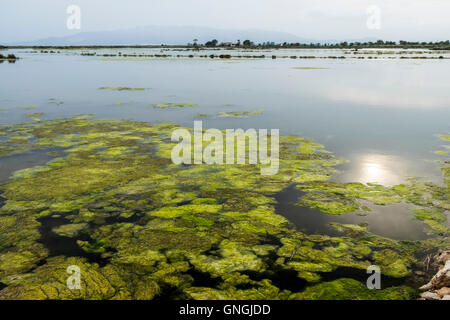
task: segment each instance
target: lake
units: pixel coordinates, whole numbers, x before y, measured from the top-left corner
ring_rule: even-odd
[[[194,120],[202,120],[204,128],[230,129],[234,128],[279,129],[281,135],[293,135],[311,138],[337,157],[349,161],[337,166],[339,172],[334,174],[331,180],[337,182],[377,183],[387,187],[406,183],[411,176],[443,186],[440,162],[449,158],[435,153],[444,143],[435,134],[450,134],[450,83],[448,76],[450,69],[450,52],[436,52],[425,50],[361,50],[357,52],[349,50],[298,49],[280,50],[206,50],[198,51],[122,48],[118,49],[55,50],[53,54],[31,49],[6,50],[3,54],[13,53],[21,59],[13,63],[0,63],[0,124],[13,125],[32,121],[33,114],[43,120],[69,118],[79,115],[93,115],[95,119],[126,119],[155,123],[173,123],[192,129]],[[359,225],[367,223],[367,231],[376,235],[396,240],[424,240],[440,236],[429,232],[423,221],[417,220],[411,210],[412,205],[404,202],[390,205],[365,204],[372,210],[364,214],[347,213],[340,215],[325,214],[318,209],[295,205],[304,193],[293,184],[276,193],[275,212],[285,217],[296,229],[309,235],[318,234],[332,236],[343,234],[330,227],[331,222]],[[54,158],[45,150],[33,150],[0,158],[0,181],[6,183],[14,171],[43,165]],[[224,113],[259,111],[247,117],[225,117]],[[230,54],[232,59],[204,58],[212,54]],[[193,105],[180,108],[155,107],[171,103]],[[103,88],[141,88],[144,90],[99,90]],[[246,58],[245,55],[263,55],[264,58]],[[169,57],[147,57],[156,54],[172,55]],[[316,57],[292,59],[293,55]],[[448,210],[443,213],[448,217]]]

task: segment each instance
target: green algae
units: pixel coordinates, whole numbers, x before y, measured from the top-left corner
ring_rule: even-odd
[[[247,281],[242,284],[252,284],[255,288],[247,289],[237,289],[231,286],[225,286],[222,288],[217,289],[201,287],[191,287],[186,289],[185,291],[189,298],[199,300],[273,300],[288,299],[290,292],[286,290],[281,290],[266,280],[263,280],[259,282],[251,281]]]
[[[243,118],[247,118],[250,116],[262,114],[265,111],[263,110],[255,110],[253,111],[234,112],[220,112],[218,117],[232,117]]]
[[[447,216],[444,210],[439,208],[425,208],[427,209],[422,208],[422,209],[413,209],[415,216],[418,220],[422,221],[431,228],[432,232],[442,235],[449,234],[450,230],[445,224],[447,223]]]
[[[303,300],[399,300],[412,299],[416,298],[416,293],[411,288],[403,286],[399,287],[393,287],[381,290],[371,290],[356,280],[343,278],[330,282],[326,282],[315,285],[308,288],[303,292],[299,293],[295,293],[290,296],[290,299]]]
[[[13,216],[0,216],[0,281],[4,283],[9,283],[9,279],[13,279],[15,275],[23,273],[35,267],[37,263],[46,257],[48,253],[44,246],[36,241],[40,238],[40,234],[38,230],[39,224],[34,218],[23,213],[19,213]]]
[[[325,213],[339,215],[344,213],[353,212],[362,208],[361,204],[356,200],[365,200],[378,205],[387,205],[402,202],[402,197],[398,194],[402,192],[401,187],[387,188],[380,185],[373,184],[351,183],[324,182],[312,182],[307,184],[299,185],[298,188],[303,191],[309,191],[299,202],[298,205],[305,206],[320,210]]]
[[[203,255],[198,255],[190,257],[190,263],[197,269],[203,272],[206,272],[210,274],[214,277],[216,277],[234,272],[243,271],[263,271],[264,265],[261,259],[250,249],[233,242],[224,239],[220,244],[217,254],[219,258]]]
[[[197,104],[183,103],[175,103],[167,102],[169,103],[155,104],[150,105],[155,108],[162,109],[175,109],[187,107],[193,107],[197,106]]]
[[[39,118],[39,117],[45,114],[41,112],[39,113],[30,113],[25,115],[32,120],[36,121],[40,121],[43,119]]]
[[[48,260],[46,264],[37,268],[32,272],[20,279],[14,281],[5,289],[0,292],[0,299],[15,299],[19,300],[30,299],[57,299],[61,300],[70,299],[89,299],[93,300],[104,299],[124,299],[131,298],[130,294],[126,289],[127,285],[120,277],[117,270],[113,267],[100,268],[96,265],[92,265],[79,258],[54,257]],[[66,271],[67,267],[72,265],[76,265],[80,268],[83,279],[80,290],[70,290],[66,284],[68,276]]]
[[[450,141],[450,135],[438,134],[436,136],[441,139],[446,141]]]
[[[60,236],[70,237],[74,237],[76,236],[88,226],[86,223],[81,223],[77,224],[72,224],[62,225],[51,230],[55,233]]]
[[[334,167],[344,161],[336,158],[310,139],[290,136],[280,136],[280,171],[274,176],[260,176],[258,165],[211,166],[175,166],[170,159],[170,150],[175,145],[170,139],[171,132],[179,126],[168,124],[152,125],[148,123],[122,120],[97,120],[81,115],[74,118],[4,126],[0,130],[7,139],[0,142],[1,156],[39,149],[57,148],[59,156],[45,165],[16,171],[11,179],[0,187],[4,203],[0,210],[0,281],[8,286],[0,292],[0,299],[152,299],[169,291],[179,298],[206,299],[305,299],[320,298],[401,299],[414,298],[413,289],[403,287],[367,292],[364,284],[346,278],[320,284],[322,273],[331,273],[342,267],[364,270],[375,261],[387,276],[400,277],[410,276],[416,261],[414,253],[422,247],[418,244],[397,241],[369,234],[365,225],[333,225],[344,234],[340,237],[305,234],[292,229],[285,218],[275,213],[274,194],[292,183],[303,183],[299,187],[305,194],[305,205],[325,207],[324,203],[335,203],[337,207],[327,206],[330,213],[363,208],[359,199],[382,205],[407,201],[420,207],[444,209],[448,205],[447,188],[412,180],[408,183],[389,188],[378,185],[344,184],[327,182],[336,171]],[[70,223],[52,229],[55,234],[72,238],[86,254],[97,254],[108,261],[103,267],[85,258],[66,256],[50,256],[46,247],[40,242],[39,217],[63,215]],[[276,286],[272,280],[275,270],[288,270],[311,284],[304,290],[296,293]],[[68,290],[65,285],[68,265],[78,265],[86,277],[79,292]],[[199,272],[219,281],[210,287],[197,287],[191,271]],[[440,225],[445,222],[436,210],[416,217]],[[425,241],[422,246],[443,247],[447,242]],[[246,275],[250,272],[259,275],[260,280],[253,280]],[[88,235],[90,240],[79,238],[80,233]],[[325,293],[335,287],[337,294]]]
[[[374,260],[377,265],[382,266],[383,273],[395,277],[403,277],[407,276],[410,272],[408,269],[409,263],[407,259],[401,257],[396,251],[388,249],[383,250],[375,252],[373,256]]]

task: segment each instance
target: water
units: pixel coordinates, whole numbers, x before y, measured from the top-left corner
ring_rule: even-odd
[[[132,48],[114,50],[95,50],[99,53],[121,53],[188,55],[230,54],[235,55],[266,55],[266,59],[236,59],[172,58],[168,59],[132,58],[128,60],[80,55],[81,50],[62,50],[58,53],[47,54],[28,49],[10,50],[22,59],[13,64],[4,62],[0,66],[0,124],[28,122],[27,113],[44,112],[43,119],[63,118],[81,114],[91,114],[98,118],[129,119],[154,122],[174,122],[191,128],[196,115],[207,114],[208,118],[202,118],[204,127],[224,128],[279,128],[281,134],[294,134],[313,138],[337,156],[350,160],[347,164],[340,166],[341,173],[333,178],[338,181],[377,182],[388,186],[404,182],[407,176],[417,176],[441,184],[441,174],[437,161],[441,158],[433,153],[443,143],[433,135],[450,132],[450,83],[448,79],[450,59],[397,59],[401,56],[450,57],[450,53],[415,50],[402,50],[398,55],[388,50],[381,54],[376,51],[367,51],[357,54],[349,50],[321,50],[211,51],[190,52]],[[401,239],[424,239],[423,224],[413,220],[409,211],[401,207],[376,207],[367,217],[357,217],[351,213],[337,218],[318,213],[310,224],[303,208],[288,206],[286,201],[283,213],[302,229],[298,221],[305,221],[303,228],[310,233],[324,232],[328,222],[369,222],[369,230],[379,234]],[[1,160],[1,181],[5,180],[14,170],[44,163],[48,160],[41,153],[35,156],[23,155],[14,159],[6,158]],[[220,111],[250,111],[262,109],[264,113],[244,119],[217,117]],[[198,104],[198,106],[167,110],[154,108],[150,105],[168,102]],[[145,91],[119,91],[97,90],[104,86],[145,88]],[[318,59],[288,59],[281,56],[318,56]],[[347,59],[323,59],[328,56],[345,56]],[[325,69],[293,69],[297,67],[320,67]],[[374,57],[378,59],[356,59],[357,56]],[[296,197],[296,191],[289,189],[292,193],[287,198]],[[278,59],[270,59],[270,55],[277,55]],[[36,109],[27,109],[32,104]]]

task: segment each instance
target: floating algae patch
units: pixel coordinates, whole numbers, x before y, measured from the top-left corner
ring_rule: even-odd
[[[438,134],[436,136],[441,139],[446,141],[450,141],[450,135]]]
[[[448,155],[448,151],[442,150],[437,150],[439,151],[435,151],[435,154],[439,155],[444,156]]]
[[[246,118],[250,116],[262,114],[265,111],[263,110],[256,110],[254,111],[235,112],[221,112],[219,113],[219,117],[231,117]]]
[[[414,213],[417,219],[424,222],[428,226],[432,229],[428,232],[435,233],[441,235],[445,235],[450,233],[450,228],[446,225],[447,221],[447,216],[444,210],[440,208],[429,208],[425,209],[417,209],[413,210]]]
[[[150,105],[155,108],[162,109],[175,109],[187,107],[193,107],[197,106],[197,104],[181,103],[172,103],[168,102],[170,103],[154,104]]]
[[[40,121],[43,119],[39,118],[41,116],[45,114],[41,112],[39,113],[32,113],[26,114],[27,117],[32,120],[36,121]]]
[[[147,89],[143,88],[139,88],[123,87],[122,87],[100,87],[99,90],[103,90],[118,91],[143,91]]]
[[[326,282],[309,287],[301,293],[293,294],[289,297],[290,299],[309,300],[398,300],[415,299],[417,296],[415,292],[411,288],[403,286],[404,287],[394,287],[381,290],[371,290],[367,288],[367,286],[355,280],[343,278],[330,282]]]
[[[101,120],[80,116],[74,118],[1,126],[0,163],[8,156],[36,150],[59,149],[57,157],[43,164],[15,171],[11,178],[0,186],[2,205],[0,209],[0,282],[6,285],[0,292],[0,299],[148,299],[169,297],[175,299],[305,299],[326,297],[320,292],[336,286],[341,297],[401,299],[413,298],[413,288],[397,287],[369,293],[362,289],[364,283],[340,278],[323,283],[327,276],[346,268],[364,270],[376,260],[386,275],[400,279],[412,277],[416,261],[414,253],[424,247],[440,247],[447,244],[436,241],[427,243],[398,241],[373,235],[362,226],[340,225],[344,233],[336,236],[309,235],[294,229],[286,218],[275,213],[275,194],[294,183],[306,185],[305,193],[325,192],[337,202],[342,200],[339,192],[350,192],[370,201],[385,203],[389,195],[397,195],[395,201],[408,198],[419,206],[447,205],[445,188],[418,183],[393,190],[377,186],[341,185],[324,185],[336,171],[335,166],[343,162],[309,139],[281,135],[279,173],[272,176],[260,175],[261,165],[173,165],[169,152],[176,144],[169,138],[178,125],[114,120]],[[79,266],[83,275],[82,290],[71,291],[66,287],[67,268],[70,264]],[[431,192],[431,199],[421,197]]]
[[[52,230],[54,233],[60,236],[70,237],[74,237],[76,236],[87,227],[87,223],[80,223],[78,224],[67,224],[56,227]]]
[[[317,209],[325,213],[338,215],[358,210],[361,206],[357,200],[365,200],[378,205],[387,205],[401,202],[402,198],[395,188],[387,188],[383,186],[374,184],[350,183],[343,183],[322,181],[320,182],[315,182],[299,185],[298,188],[303,191],[307,191],[306,195],[299,201],[298,205],[305,206]]]

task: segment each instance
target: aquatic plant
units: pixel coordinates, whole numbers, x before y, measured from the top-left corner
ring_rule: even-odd
[[[332,202],[342,211],[342,204],[360,208],[359,199],[385,205],[401,201],[408,201],[429,211],[418,211],[416,217],[430,225],[443,223],[442,210],[448,206],[448,188],[415,181],[390,188],[378,185],[348,184],[329,182],[337,164],[344,163],[312,140],[293,136],[280,136],[280,169],[276,176],[259,175],[259,165],[226,165],[175,166],[170,159],[170,151],[175,144],[170,139],[172,131],[180,126],[172,124],[152,124],[123,120],[100,120],[80,115],[73,118],[0,126],[0,157],[35,150],[52,150],[56,157],[45,165],[18,170],[0,189],[0,282],[7,286],[0,291],[0,299],[150,299],[170,293],[173,298],[212,299],[333,299],[341,298],[380,299],[415,299],[415,289],[403,286],[369,291],[363,283],[351,278],[353,274],[366,273],[366,268],[375,261],[382,269],[385,276],[401,279],[414,276],[413,268],[418,262],[414,254],[420,250],[450,246],[448,237],[417,242],[396,241],[371,234],[364,225],[332,225],[342,236],[309,235],[292,228],[288,220],[275,212],[275,194],[293,183],[300,183],[299,188],[306,193],[302,204],[328,209],[323,203]],[[83,277],[81,290],[69,290],[66,285],[67,269],[71,265],[80,266]],[[55,250],[51,243],[44,241],[49,237],[59,237],[72,244],[66,248]],[[64,217],[64,223],[54,227],[51,222],[57,217]],[[340,276],[342,268],[353,271],[344,277]],[[208,280],[201,287],[195,284],[199,278]],[[338,280],[321,282],[329,276]],[[286,281],[278,281],[281,273]],[[334,206],[329,213],[337,213]]]
[[[388,288],[383,290],[370,290],[363,284],[355,280],[342,278],[334,281],[322,283],[309,287],[303,292],[291,295],[289,299],[308,300],[403,300],[416,298],[416,293],[410,288],[405,286]]]
[[[233,117],[246,118],[250,116],[262,114],[265,111],[263,110],[256,110],[254,111],[235,112],[221,112],[219,113],[219,117]]]
[[[174,109],[188,107],[192,107],[197,106],[197,104],[179,103],[175,103],[167,102],[169,103],[155,104],[150,105],[155,108],[164,109]]]
[[[59,226],[51,230],[53,232],[61,236],[71,237],[75,237],[76,236],[82,231],[88,227],[87,223],[80,223],[76,224],[68,224]]]
[[[37,121],[41,121],[41,117],[40,119],[39,117],[45,114],[41,112],[37,113],[30,113],[25,115],[32,120]]]

